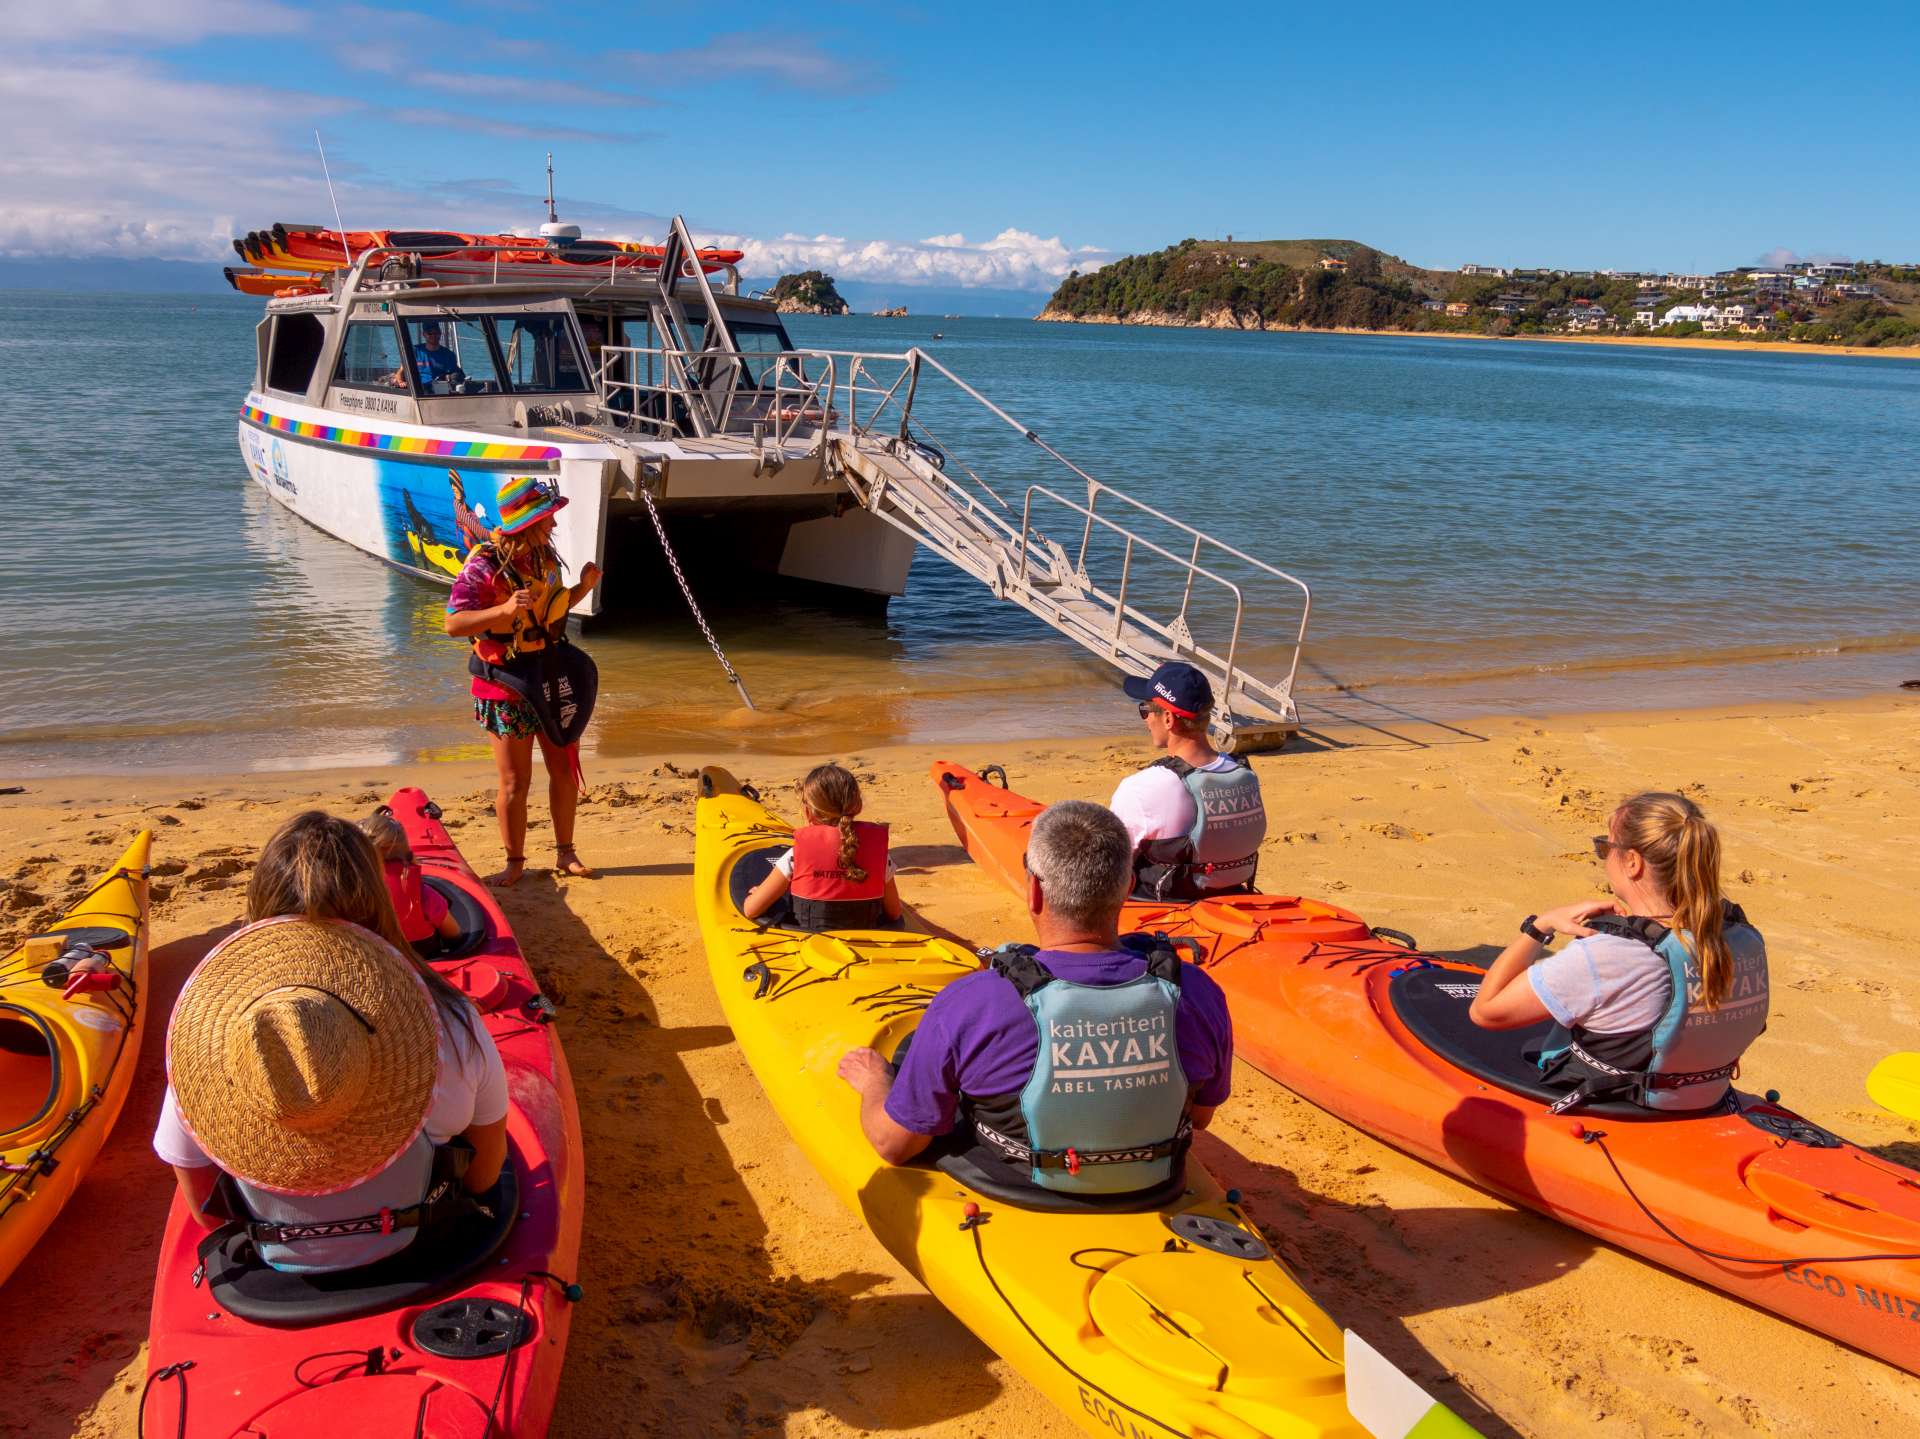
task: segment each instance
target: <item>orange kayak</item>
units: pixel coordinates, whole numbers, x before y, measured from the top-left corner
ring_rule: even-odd
[[[573,240],[562,249],[549,248],[543,240],[500,234],[400,230],[336,232],[325,228],[276,225],[266,230],[252,231],[232,241],[238,255],[253,264],[317,273],[346,268],[363,253],[383,249],[416,253],[432,262],[636,269],[658,269],[665,247],[634,242],[588,239]],[[712,272],[743,259],[742,250],[707,248],[698,253],[704,271]]]
[[[1742,1093],[1707,1115],[1657,1118],[1626,1104],[1594,1104],[1571,1116],[1548,1113],[1557,1092],[1539,1084],[1527,1052],[1538,1050],[1546,1030],[1483,1032],[1465,1018],[1482,971],[1419,952],[1406,937],[1371,927],[1353,911],[1296,896],[1245,895],[1181,904],[1129,902],[1122,927],[1166,934],[1190,950],[1226,992],[1234,1015],[1236,1052],[1248,1063],[1340,1119],[1463,1180],[1912,1372],[1920,1373],[1920,1171],[1889,1162],[1822,1129],[1773,1101]],[[932,768],[957,836],[974,860],[1015,891],[1024,888],[1021,855],[1038,804],[957,765],[938,761]]]

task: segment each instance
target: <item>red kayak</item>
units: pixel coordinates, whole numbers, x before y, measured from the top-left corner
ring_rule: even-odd
[[[401,230],[337,232],[322,228],[276,224],[268,230],[251,232],[233,242],[237,253],[252,263],[315,272],[343,269],[367,251],[384,250],[413,253],[430,263],[464,262],[481,265],[592,267],[645,270],[657,269],[664,255],[664,245],[582,238],[557,247],[537,238],[499,234]],[[741,250],[706,248],[698,251],[703,270],[711,273],[744,258]]]
[[[582,1139],[572,1082],[551,1013],[500,910],[461,856],[423,791],[403,787],[389,801],[429,882],[447,898],[464,935],[435,967],[474,999],[503,1058],[512,1099],[508,1120],[509,1162],[492,1224],[468,1220],[444,1241],[426,1242],[364,1270],[310,1277],[271,1271],[237,1235],[200,1256],[207,1232],[192,1221],[176,1195],[162,1243],[154,1296],[142,1420],[147,1434],[189,1434],[214,1439],[338,1439],[345,1435],[415,1436],[419,1439],[477,1439],[544,1434],[556,1399],[574,1303],[584,1201]]]
[[[1548,1029],[1482,1031],[1466,1016],[1483,971],[1418,952],[1408,937],[1372,927],[1350,910],[1293,895],[1237,895],[1189,903],[1129,902],[1122,928],[1164,934],[1185,948],[1220,983],[1234,1015],[1236,1054],[1308,1101],[1401,1150],[1494,1194],[1920,1374],[1920,1173],[1845,1142],[1773,1101],[1736,1091],[1723,1106],[1699,1115],[1657,1116],[1625,1102],[1601,1103],[1558,1117],[1548,1107],[1562,1092],[1541,1083],[1533,1058]],[[1023,893],[1025,835],[1042,806],[972,771],[939,761],[932,770],[961,844],[1004,885]]]

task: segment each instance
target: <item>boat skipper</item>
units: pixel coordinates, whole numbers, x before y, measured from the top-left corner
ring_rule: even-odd
[[[423,393],[431,393],[434,382],[442,378],[452,378],[460,374],[460,366],[453,352],[441,344],[442,334],[440,322],[428,318],[418,327],[419,341],[414,347],[413,360],[419,387]]]
[[[1179,1181],[1192,1130],[1205,1128],[1230,1091],[1232,1028],[1223,994],[1210,976],[1166,951],[1123,947],[1117,924],[1130,887],[1132,852],[1125,828],[1111,812],[1087,801],[1051,805],[1035,819],[1027,845],[1027,901],[1039,946],[1007,946],[995,954],[991,968],[966,976],[934,995],[895,1068],[871,1047],[849,1051],[837,1071],[861,1096],[861,1127],[882,1160],[905,1165],[944,1135],[943,1152],[957,1152],[1001,1186],[1079,1195],[1092,1200],[1137,1194]]]
[[[1191,665],[1176,661],[1162,664],[1148,678],[1128,677],[1123,689],[1134,699],[1152,745],[1168,754],[1119,783],[1110,805],[1126,828],[1134,850],[1134,895],[1139,898],[1185,900],[1252,890],[1267,822],[1257,777],[1245,760],[1215,751],[1207,735],[1215,698],[1208,677]]]

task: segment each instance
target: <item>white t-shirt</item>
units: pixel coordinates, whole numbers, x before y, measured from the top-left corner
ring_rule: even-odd
[[[475,1011],[471,1011],[477,1045],[462,1026],[448,1024],[435,1008],[440,1035],[438,1073],[424,1127],[427,1138],[438,1147],[475,1125],[495,1123],[507,1116],[508,1088],[501,1056]],[[213,1163],[181,1121],[172,1084],[168,1085],[153,1140],[153,1149],[164,1162],[182,1168],[201,1168]]]
[[[794,861],[793,850],[789,847],[773,861],[771,868],[790,881],[793,875]],[[886,868],[886,880],[891,881],[897,880],[896,868],[891,855],[889,855]]]
[[[1645,944],[1619,936],[1601,933],[1571,941],[1566,948],[1537,962],[1528,971],[1529,984],[1555,1021],[1570,1028],[1576,1025],[1596,1034],[1624,1034],[1652,1028],[1664,1012],[1673,992],[1667,960]]]
[[[1109,806],[1126,827],[1133,850],[1137,852],[1142,841],[1185,837],[1192,829],[1198,814],[1193,797],[1179,776],[1169,768],[1155,764],[1124,778],[1116,788]],[[1198,770],[1216,772],[1234,768],[1238,762],[1228,755],[1220,755]]]

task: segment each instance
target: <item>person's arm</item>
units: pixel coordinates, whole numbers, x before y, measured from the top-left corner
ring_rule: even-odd
[[[1528,970],[1548,953],[1546,947],[1525,934],[1517,936],[1489,968],[1468,1013],[1475,1026],[1495,1030],[1523,1028],[1554,1017],[1526,977]],[[1562,932],[1582,939],[1594,933],[1583,921],[1597,914],[1617,912],[1612,900],[1592,900],[1564,906],[1537,915],[1534,926],[1550,936]]]
[[[906,1129],[887,1114],[885,1107],[892,1085],[892,1073],[886,1061],[873,1048],[859,1048],[847,1052],[838,1065],[838,1075],[857,1091],[860,1097],[860,1119],[863,1132],[880,1158],[890,1165],[903,1165],[925,1151],[932,1137]]]
[[[583,568],[579,579],[570,589],[568,604],[569,610],[577,606],[603,580],[604,572],[598,564],[590,561]]]
[[[885,914],[890,920],[900,920],[903,915],[903,904],[899,895],[897,879],[889,864],[882,901]]]
[[[746,918],[754,919],[765,913],[789,891],[790,878],[778,868],[773,868],[763,880],[750,891],[742,904],[742,913]]]
[[[507,601],[490,607],[447,611],[444,620],[444,632],[451,637],[466,638],[482,632],[510,626],[514,616],[530,610],[533,603],[532,591],[525,588],[514,591]]]
[[[1192,1127],[1195,1131],[1207,1129],[1216,1110],[1215,1106],[1196,1106],[1189,1112],[1189,1120]]]
[[[498,1180],[507,1155],[506,1120],[504,1116],[493,1123],[470,1125],[461,1136],[475,1151],[464,1178],[464,1187],[468,1193],[482,1193],[491,1189]]]
[[[212,1164],[190,1167],[175,1164],[171,1166],[175,1175],[179,1193],[186,1202],[192,1219],[202,1227],[210,1230],[220,1227],[226,1220],[207,1213],[207,1206],[213,1196],[221,1171]]]
[[[436,924],[436,932],[441,939],[448,941],[456,940],[461,934],[458,922],[449,911],[442,914]]]

